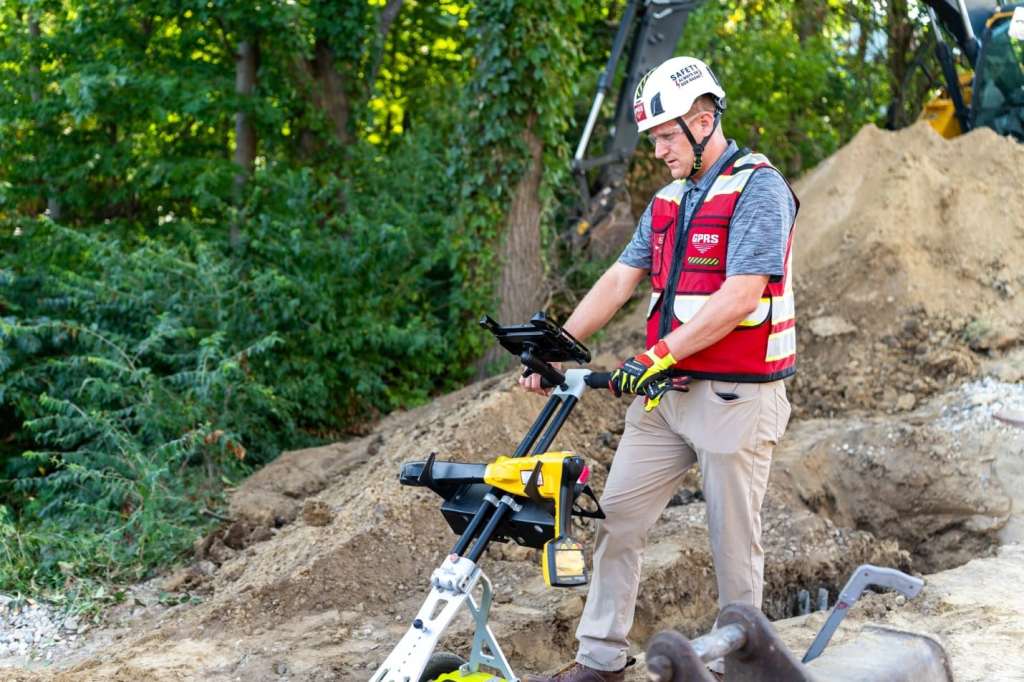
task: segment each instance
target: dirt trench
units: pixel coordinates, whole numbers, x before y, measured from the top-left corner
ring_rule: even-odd
[[[982,187],[972,163],[950,163],[969,149],[994,156],[1005,181],[1024,173],[1022,149],[983,130],[946,143],[920,127],[892,134],[869,128],[796,185],[803,201],[796,255],[801,361],[790,390],[796,416],[776,454],[764,515],[766,566],[765,611],[776,620],[796,614],[796,590],[826,587],[834,596],[856,565],[868,562],[919,573],[941,571],[996,553],[999,545],[1022,541],[1024,439],[991,417],[1002,406],[1024,406],[1019,328],[1024,250],[1024,203]],[[426,489],[404,488],[396,481],[400,464],[437,452],[442,459],[483,462],[512,451],[544,401],[516,390],[509,374],[466,387],[418,409],[385,417],[365,438],[285,454],[242,484],[230,503],[232,522],[197,543],[194,561],[175,573],[135,587],[88,644],[48,667],[29,661],[0,662],[0,680],[365,680],[401,636],[426,593],[426,580],[455,540],[438,511],[440,499]],[[699,478],[694,474],[653,531],[647,551],[632,640],[638,653],[649,635],[667,626],[695,636],[708,628],[717,613]],[[535,550],[495,544],[482,561],[498,592],[492,627],[518,671],[548,670],[570,656],[585,589],[553,590],[543,586]],[[587,394],[553,446],[581,453],[593,464],[595,488],[600,491],[621,432],[625,403],[595,391]],[[637,306],[599,340],[593,366],[611,367],[641,346],[642,310]],[[451,627],[446,646],[464,651],[472,632],[467,618]],[[1024,622],[1024,609],[1008,605],[1019,621],[977,621],[1010,632]],[[985,239],[961,240],[978,216],[986,216]],[[181,595],[180,605],[157,596]]]

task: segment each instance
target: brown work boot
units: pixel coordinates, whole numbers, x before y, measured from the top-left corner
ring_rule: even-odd
[[[625,668],[618,671],[605,671],[594,669],[577,662],[573,662],[550,676],[526,676],[524,682],[623,682],[625,678]]]

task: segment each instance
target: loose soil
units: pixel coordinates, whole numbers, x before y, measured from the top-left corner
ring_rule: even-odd
[[[826,587],[834,596],[856,566],[865,562],[932,574],[925,597],[900,608],[865,609],[863,613],[947,636],[957,667],[969,678],[972,645],[996,658],[1024,628],[1024,606],[1010,598],[994,601],[998,583],[1020,584],[1008,567],[1020,550],[998,544],[1021,541],[1024,477],[1024,433],[991,418],[999,409],[1024,409],[1019,320],[1024,311],[1024,199],[1005,188],[1024,186],[1024,148],[983,130],[946,142],[921,126],[894,133],[869,128],[797,184],[802,203],[795,263],[800,335],[800,370],[790,389],[797,415],[777,452],[765,508],[766,612],[775,620],[796,614],[796,590]],[[366,680],[404,631],[426,593],[427,579],[454,542],[433,492],[398,485],[399,466],[437,451],[439,458],[480,463],[511,452],[544,402],[518,390],[510,373],[475,384],[416,410],[388,416],[361,439],[286,454],[246,481],[232,497],[229,523],[196,544],[195,561],[171,575],[137,587],[87,644],[50,667],[31,661],[0,661],[0,680]],[[649,636],[667,626],[696,637],[713,623],[716,605],[699,478],[694,474],[653,531],[647,551],[632,640],[638,653]],[[519,671],[550,669],[570,656],[585,589],[545,589],[534,549],[495,544],[481,560],[498,593],[491,626]],[[593,463],[595,488],[601,488],[622,428],[625,403],[594,390],[586,395],[555,443],[555,448],[576,451]],[[636,307],[599,340],[593,366],[610,368],[642,345],[642,311]],[[465,650],[472,629],[466,618],[450,629],[446,647]],[[785,632],[801,644],[815,616]],[[970,570],[983,577],[976,590],[960,590]],[[160,594],[179,595],[185,603],[171,606]]]
[[[1024,147],[983,128],[949,141],[938,136],[924,122],[895,133],[867,126],[852,141],[794,185],[802,202],[797,225],[794,271],[798,296],[800,368],[793,387],[795,412],[801,416],[833,416],[860,409],[890,413],[909,411],[922,399],[979,373],[979,364],[1021,346],[1024,314],[1024,196],[1017,188],[1024,186]],[[1003,381],[1016,382],[1024,378],[1024,363],[1018,361],[993,368]]]

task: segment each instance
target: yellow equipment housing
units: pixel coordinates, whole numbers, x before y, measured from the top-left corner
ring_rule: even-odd
[[[561,587],[584,585],[588,580],[582,544],[571,537],[571,512],[577,484],[585,481],[589,472],[582,459],[566,451],[519,457],[500,456],[485,468],[484,482],[518,497],[526,497],[536,501],[554,500],[555,537],[545,543],[542,552],[542,571],[547,585]]]
[[[949,139],[956,137],[962,134],[961,126],[957,117],[955,107],[952,99],[944,89],[935,97],[926,103],[919,116],[919,120],[924,120],[944,138]],[[961,73],[959,77],[961,90],[965,106],[969,106],[971,99],[971,85],[973,78],[972,73]]]
[[[956,109],[948,92],[943,90],[924,105],[925,109],[921,110],[919,120],[926,121],[938,133],[948,140],[964,133],[956,116]],[[959,82],[961,82],[961,91],[964,95],[964,104],[969,106],[971,102],[971,83],[974,79],[973,74],[959,74]]]
[[[432,682],[504,682],[506,678],[502,678],[485,672],[472,672],[464,674],[457,670],[453,672],[443,674],[435,678]]]

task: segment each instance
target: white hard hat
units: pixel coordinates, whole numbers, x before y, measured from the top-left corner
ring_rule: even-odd
[[[702,95],[708,94],[714,97],[719,110],[725,110],[725,93],[710,68],[701,60],[691,57],[673,57],[651,70],[640,81],[635,92],[634,105],[634,117],[640,133],[669,121],[680,118],[689,112],[695,100]]]

